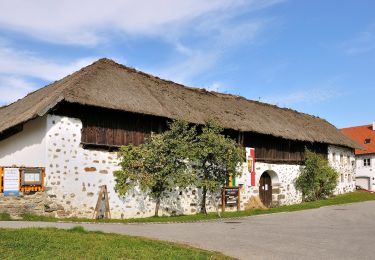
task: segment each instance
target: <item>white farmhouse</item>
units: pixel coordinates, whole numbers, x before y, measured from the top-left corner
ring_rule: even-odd
[[[142,143],[150,134],[163,131],[170,119],[182,119],[195,124],[204,124],[207,119],[213,116],[219,119],[225,129],[224,133],[237,141],[249,152],[242,176],[232,181],[240,190],[240,209],[244,208],[251,196],[258,196],[266,206],[300,203],[302,197],[295,187],[294,182],[301,172],[305,147],[329,159],[331,163],[340,173],[336,193],[352,192],[356,187],[352,177],[353,170],[349,161],[354,160],[354,150],[358,145],[325,120],[309,115],[236,96],[187,87],[146,74],[105,59],[101,59],[89,66],[30,94],[10,105],[0,108],[0,166],[5,171],[10,167],[22,169],[20,191],[28,191],[26,183],[39,182],[40,176],[31,174],[36,167],[45,171],[43,199],[26,202],[33,197],[25,195],[22,199],[33,213],[47,214],[59,216],[93,217],[99,194],[103,186],[107,187],[109,208],[113,218],[145,217],[153,215],[155,203],[149,196],[136,188],[121,198],[114,189],[115,181],[113,171],[119,169],[116,150],[122,145]],[[161,202],[160,215],[192,214],[200,210],[201,191],[194,187],[184,189],[175,189]],[[208,210],[216,211],[218,198],[214,193],[208,201]],[[2,207],[0,195],[0,210],[13,206]]]
[[[357,142],[364,148],[360,149],[356,149],[355,152],[356,160],[355,165],[355,169],[356,185],[364,189],[368,190],[375,191],[375,121],[373,124],[369,125],[358,126],[341,129],[343,133]]]

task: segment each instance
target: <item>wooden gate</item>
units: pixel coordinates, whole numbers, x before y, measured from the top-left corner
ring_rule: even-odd
[[[260,179],[259,194],[260,199],[265,206],[268,207],[271,205],[272,201],[272,184],[270,175],[266,172],[264,172],[261,177]]]

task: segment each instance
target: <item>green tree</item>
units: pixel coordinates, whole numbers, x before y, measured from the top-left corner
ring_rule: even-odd
[[[122,147],[119,153],[121,170],[114,172],[116,182],[115,189],[120,195],[124,195],[132,188],[138,184],[143,192],[149,192],[151,196],[156,202],[155,212],[155,216],[158,216],[159,209],[161,200],[166,191],[170,191],[176,187],[185,187],[195,183],[195,177],[189,169],[189,164],[187,160],[192,152],[191,145],[194,140],[196,133],[195,127],[191,127],[187,122],[176,120],[171,123],[168,130],[161,134],[153,135],[143,144],[136,146],[130,145]]]
[[[239,175],[241,171],[240,166],[244,159],[244,149],[238,145],[235,141],[227,137],[222,134],[223,129],[218,121],[210,119],[202,129],[201,133],[197,136],[193,146],[193,152],[192,163],[193,169],[198,179],[197,184],[198,187],[202,188],[202,193],[201,212],[206,214],[206,199],[208,191],[212,193],[216,192],[225,185],[229,177]]]
[[[321,156],[306,149],[305,153],[306,157],[304,167],[301,174],[296,181],[296,188],[302,192],[304,201],[311,201],[319,199],[326,198],[332,195],[335,188],[336,188],[338,179],[338,173],[329,165],[328,161]]]

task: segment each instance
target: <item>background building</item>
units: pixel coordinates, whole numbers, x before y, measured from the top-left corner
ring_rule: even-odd
[[[343,133],[357,142],[364,148],[355,150],[356,160],[355,167],[356,185],[364,189],[375,191],[375,121],[372,125],[368,125],[352,127],[342,129]]]

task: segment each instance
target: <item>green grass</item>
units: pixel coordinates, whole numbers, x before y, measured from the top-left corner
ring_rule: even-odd
[[[69,230],[63,230],[51,228],[0,229],[0,251],[1,259],[233,259],[216,252],[207,251],[173,243],[120,235],[86,231],[81,227],[76,227]]]
[[[7,213],[0,213],[0,221],[6,221],[11,220],[11,216]]]
[[[283,212],[289,212],[317,208],[324,206],[335,205],[358,202],[373,200],[375,200],[375,195],[367,192],[358,191],[336,196],[328,199],[285,206],[278,207],[267,209],[261,209],[249,210],[234,212],[225,212],[220,214],[222,218],[240,217],[274,213]],[[67,218],[61,219],[50,217],[31,215],[23,215],[23,220],[32,221],[50,221],[54,222],[58,221],[79,222],[115,222],[126,223],[149,222],[185,222],[209,220],[220,218],[217,213],[210,213],[208,214],[185,215],[175,216],[168,216],[156,217],[140,218],[124,219],[98,220],[79,218]]]

